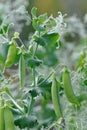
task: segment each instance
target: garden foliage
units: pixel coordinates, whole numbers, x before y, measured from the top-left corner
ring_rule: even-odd
[[[87,22],[86,15],[83,21],[75,16],[69,17],[62,15],[59,11],[58,17],[54,18],[53,15],[49,16],[45,13],[38,16],[37,13],[37,8],[32,8],[31,13],[31,18],[24,6],[15,9],[15,3],[12,10],[8,11],[2,9],[0,20],[0,111],[4,112],[0,116],[0,127],[3,123],[5,127],[1,127],[0,130],[8,128],[9,129],[19,130],[23,129],[30,130],[53,130],[51,129],[58,130],[87,130],[87,109],[86,111],[87,103],[87,43],[87,28],[86,24]],[[23,40],[20,34],[23,33],[23,28],[24,24],[30,24],[30,21],[33,28],[33,33],[30,35],[28,40]],[[7,110],[10,112],[12,124],[15,126],[10,126],[10,121],[4,120],[7,119],[6,114]],[[25,6],[27,5],[25,1]]]

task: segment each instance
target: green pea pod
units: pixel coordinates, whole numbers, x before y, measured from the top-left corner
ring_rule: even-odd
[[[52,100],[54,107],[55,112],[58,118],[59,116],[59,118],[62,117],[63,117],[62,110],[61,109],[59,95],[58,86],[58,82],[57,82],[55,74],[53,76],[52,87],[51,88]]]
[[[12,42],[9,47],[7,57],[5,63],[5,68],[8,68],[12,66],[15,62],[17,52],[16,45],[14,42]]]
[[[13,115],[10,108],[6,106],[4,109],[4,114],[5,126],[5,130],[15,130],[14,121]]]
[[[0,99],[0,130],[5,130],[4,117],[4,103],[2,99]]]
[[[23,54],[20,55],[19,64],[19,74],[20,86],[21,88],[24,87],[25,81],[25,60]]]
[[[75,95],[72,88],[71,80],[69,72],[67,68],[65,68],[64,72],[63,70],[62,76],[64,88],[65,93],[68,100],[72,103],[78,104],[79,106],[79,101],[77,97]]]

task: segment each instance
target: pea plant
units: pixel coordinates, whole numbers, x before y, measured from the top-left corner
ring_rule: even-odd
[[[2,19],[0,31],[0,36],[3,37],[3,43],[0,43],[0,130],[86,130],[86,126],[85,121],[79,120],[83,114],[83,120],[87,119],[85,115],[87,112],[86,108],[87,100],[87,93],[86,95],[87,87],[86,89],[87,81],[87,72],[86,68],[87,54],[86,49],[83,48],[83,52],[78,59],[74,69],[70,70],[67,64],[61,63],[58,59],[58,52],[62,47],[61,37],[63,29],[66,25],[63,20],[63,17],[61,13],[59,13],[59,16],[55,18],[53,16],[49,16],[45,13],[37,16],[37,10],[34,6],[31,11],[32,20],[31,20],[34,31],[31,37],[27,43],[23,41],[22,40],[18,32],[14,32],[12,36],[9,39],[9,32],[11,32],[10,27],[9,29],[9,24],[5,25],[2,24],[3,20]],[[77,88],[72,86],[77,85]],[[75,93],[74,88],[76,91]]]

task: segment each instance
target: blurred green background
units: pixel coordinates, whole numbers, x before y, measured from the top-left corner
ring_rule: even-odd
[[[61,11],[63,13],[67,13],[69,15],[78,14],[76,15],[83,16],[86,12],[87,14],[87,0],[31,0],[29,1],[30,5],[28,8],[33,7],[31,6],[36,6],[38,9],[38,13],[40,14],[46,12],[49,14],[54,14],[54,16],[56,16],[58,11]]]

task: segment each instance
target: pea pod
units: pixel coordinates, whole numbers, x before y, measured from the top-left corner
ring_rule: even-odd
[[[9,47],[7,57],[5,63],[5,68],[8,68],[12,66],[15,62],[17,51],[15,42],[12,41]]]
[[[71,85],[71,80],[69,72],[67,68],[65,68],[64,72],[63,70],[62,76],[64,88],[65,93],[68,100],[72,103],[78,104],[79,106],[79,101],[77,97],[75,95],[73,91],[72,84]]]
[[[61,109],[59,96],[58,83],[56,79],[55,73],[53,76],[52,87],[51,88],[52,100],[54,107],[55,112],[58,118],[59,116],[59,118],[62,117],[63,117],[62,110]]]
[[[19,64],[19,77],[20,83],[20,87],[23,87],[25,83],[25,60],[23,54],[20,55]]]
[[[6,106],[4,109],[4,114],[5,126],[5,130],[15,130],[14,121],[13,115],[10,108]]]
[[[4,103],[2,99],[0,99],[0,130],[5,130],[4,117]]]

